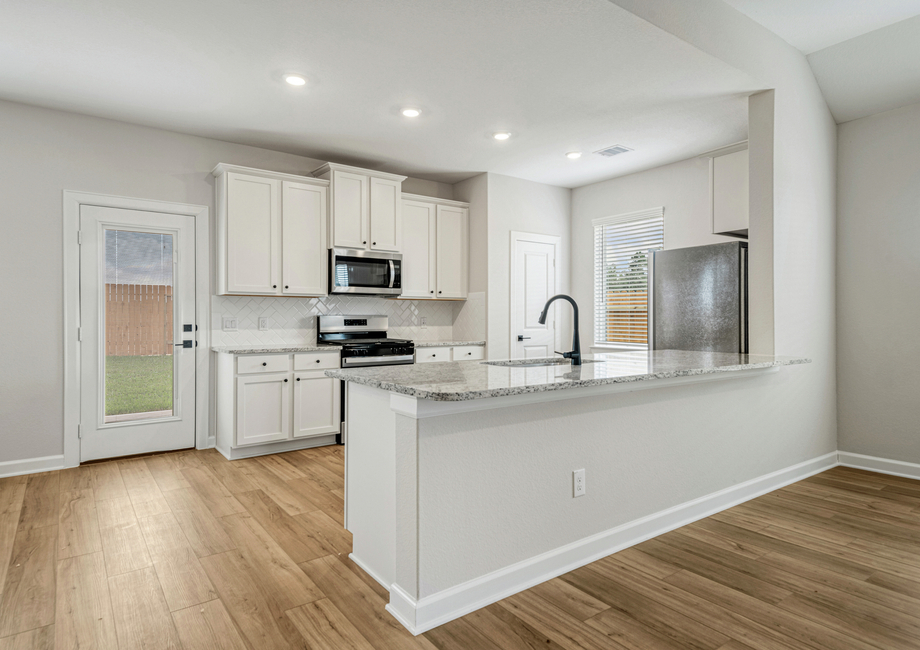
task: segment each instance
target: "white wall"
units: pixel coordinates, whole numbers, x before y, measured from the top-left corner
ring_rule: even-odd
[[[627,213],[664,205],[665,229],[665,248],[680,248],[729,241],[733,238],[711,234],[709,187],[709,159],[694,158],[578,188],[572,190],[572,295],[580,305],[584,319],[581,328],[584,346],[594,344],[594,238],[593,219]]]
[[[491,359],[510,358],[510,261],[511,231],[560,236],[561,244],[556,263],[556,293],[569,293],[570,279],[571,190],[491,173],[488,177],[488,322],[487,330],[488,354]],[[572,311],[564,304],[557,313],[556,349],[570,350],[572,334]]]
[[[916,463],[920,462],[920,338],[917,334],[920,321],[920,119],[920,104],[913,105],[842,124],[838,128],[837,347],[839,448],[845,451]]]
[[[486,340],[488,316],[488,266],[489,174],[484,173],[472,177],[453,186],[454,199],[467,202],[470,206],[469,284],[469,295],[467,300],[454,302],[454,336],[459,340]]]
[[[751,248],[758,244],[754,235],[761,236],[761,247],[773,246],[772,265],[774,345],[777,355],[806,355],[815,361],[800,372],[790,373],[757,387],[737,392],[732,398],[748,404],[752,412],[765,403],[775,406],[762,418],[744,418],[737,432],[752,441],[769,438],[773,443],[765,449],[761,471],[779,469],[836,449],[835,278],[835,209],[836,127],[804,56],[768,30],[718,0],[699,0],[690,4],[679,0],[615,0],[615,3],[710,54],[754,76],[768,88],[775,89],[773,112],[773,206],[771,223],[762,223],[770,215],[767,209],[752,212]],[[738,482],[753,477],[745,471],[737,473]],[[765,266],[758,264],[750,273],[764,272]],[[752,99],[752,125],[756,107]],[[763,116],[756,115],[759,127]]]
[[[0,380],[0,462],[56,455],[63,453],[62,243],[62,193],[64,189],[210,206],[213,214],[214,180],[209,171],[220,162],[306,175],[323,161],[91,117],[0,101],[0,128],[3,134],[0,149],[0,188],[3,234],[0,238],[0,305],[0,360],[4,369]],[[406,184],[407,190],[450,198],[451,186],[414,179]]]

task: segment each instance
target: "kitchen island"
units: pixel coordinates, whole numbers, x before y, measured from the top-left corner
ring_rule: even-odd
[[[751,400],[751,387],[784,380],[776,374],[784,367],[810,362],[801,358],[677,351],[641,351],[588,356],[580,367],[558,360],[473,361],[325,371],[327,376],[346,381],[346,528],[353,533],[353,559],[390,592],[389,612],[416,634],[654,535],[825,468],[832,460],[824,457],[777,472],[749,477],[739,470],[738,457],[762,453],[762,441],[746,435],[742,416],[753,417],[778,405]],[[584,495],[576,495],[572,473],[584,469]],[[677,408],[657,409],[664,400]]]

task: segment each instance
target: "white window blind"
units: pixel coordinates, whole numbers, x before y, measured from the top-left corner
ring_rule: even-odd
[[[663,249],[664,239],[663,207],[593,220],[595,243],[595,344],[614,344],[629,348],[644,349],[648,346],[647,308],[648,251]]]

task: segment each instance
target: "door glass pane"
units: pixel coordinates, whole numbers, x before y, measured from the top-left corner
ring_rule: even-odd
[[[105,423],[166,417],[174,414],[173,295],[173,235],[106,229],[105,234],[105,350]]]

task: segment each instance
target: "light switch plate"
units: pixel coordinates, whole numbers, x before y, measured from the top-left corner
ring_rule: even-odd
[[[420,316],[420,329],[427,329],[427,318],[426,316],[422,316],[421,318]]]
[[[235,317],[224,317],[222,320],[222,331],[238,331],[238,319]]]
[[[259,317],[258,322],[258,326],[260,331],[267,331],[269,328],[269,317]]]

